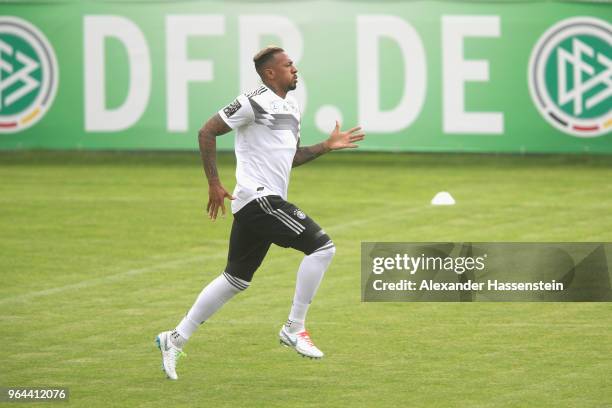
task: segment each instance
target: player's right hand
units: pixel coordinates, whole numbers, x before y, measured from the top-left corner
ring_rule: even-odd
[[[236,199],[218,182],[213,183],[209,183],[209,200],[206,209],[208,215],[211,220],[215,221],[217,217],[220,208],[222,213],[223,218],[226,214],[224,199],[227,198],[230,200]]]

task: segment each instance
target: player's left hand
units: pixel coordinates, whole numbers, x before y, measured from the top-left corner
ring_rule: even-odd
[[[326,142],[327,147],[331,150],[337,150],[347,148],[355,148],[360,147],[355,143],[365,139],[365,134],[361,132],[361,127],[354,127],[346,131],[341,131],[339,122],[336,120],[336,125]]]

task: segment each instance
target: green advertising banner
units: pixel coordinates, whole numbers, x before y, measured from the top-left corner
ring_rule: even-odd
[[[337,118],[346,127],[361,124],[369,135],[361,149],[389,151],[546,152],[583,152],[612,153],[612,4],[604,2],[470,2],[430,1],[408,2],[384,1],[358,2],[330,1],[270,2],[155,1],[78,1],[38,2],[19,1],[0,4],[0,149],[197,149],[197,131],[212,114],[259,84],[251,59],[260,48],[271,43],[284,47],[299,69],[299,85],[295,93],[302,108],[301,144],[316,143],[331,131]],[[219,137],[219,148],[232,149],[233,136]]]

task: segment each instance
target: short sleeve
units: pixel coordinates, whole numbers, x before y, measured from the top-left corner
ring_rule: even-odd
[[[235,129],[248,124],[254,121],[254,114],[247,97],[243,95],[239,95],[235,100],[223,108],[218,112],[219,116],[223,119],[230,128]]]

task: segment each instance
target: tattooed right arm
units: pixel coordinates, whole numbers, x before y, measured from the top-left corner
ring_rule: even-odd
[[[199,132],[198,136],[201,158],[203,163],[204,171],[208,180],[209,188],[209,198],[206,210],[209,216],[214,221],[216,218],[220,208],[224,216],[225,212],[224,198],[233,199],[232,195],[223,187],[219,179],[216,163],[216,137],[227,133],[232,130],[217,113],[209,119]]]
[[[205,125],[200,130],[198,135],[200,152],[205,174],[209,184],[219,182],[219,178],[216,163],[216,137],[228,133],[231,129],[221,118],[218,113],[217,113],[207,121]]]

